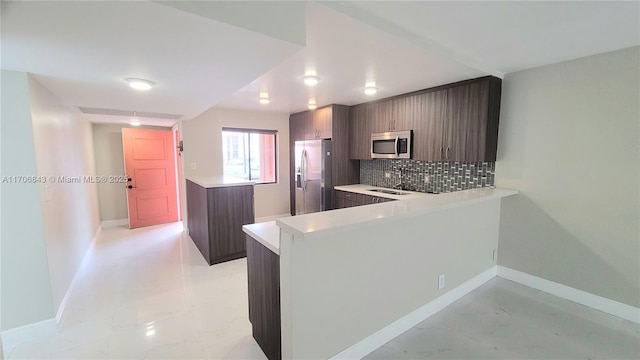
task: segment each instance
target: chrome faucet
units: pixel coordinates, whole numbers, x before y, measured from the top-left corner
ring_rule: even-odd
[[[403,187],[403,176],[404,172],[403,169],[400,169],[400,173],[399,180],[394,186],[393,188],[395,189],[399,187],[402,191]]]

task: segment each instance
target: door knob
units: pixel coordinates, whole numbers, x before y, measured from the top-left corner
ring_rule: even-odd
[[[130,185],[128,185],[127,188],[129,189],[136,188],[134,186]]]
[[[129,182],[133,181],[132,180],[132,178],[128,177],[127,180]]]

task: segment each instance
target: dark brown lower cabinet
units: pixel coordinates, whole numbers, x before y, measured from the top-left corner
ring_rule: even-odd
[[[187,210],[189,234],[209,265],[245,257],[246,251],[244,233],[242,229],[242,225],[254,223],[254,190],[252,184],[247,185],[216,187],[206,188],[191,181],[187,180]]]
[[[381,203],[383,202],[394,201],[394,199],[363,194],[357,193],[348,192],[348,191],[335,190],[336,204],[335,208],[337,209],[358,206]]]
[[[279,256],[251,237],[246,235],[248,282],[249,318],[252,325],[253,336],[269,360],[278,360],[282,358],[281,352],[280,285]]]

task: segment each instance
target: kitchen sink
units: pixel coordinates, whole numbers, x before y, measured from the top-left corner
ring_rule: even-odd
[[[388,194],[397,195],[407,195],[410,193],[395,190],[387,189],[368,189],[368,191],[377,192]]]

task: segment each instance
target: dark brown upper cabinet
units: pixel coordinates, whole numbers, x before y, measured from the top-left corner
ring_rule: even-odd
[[[292,114],[290,117],[290,138],[295,141],[304,140],[327,139],[332,138],[332,117],[333,115],[332,106],[328,106],[311,111],[305,111],[300,113]]]
[[[412,158],[418,160],[439,160],[444,143],[443,137],[445,122],[446,94],[446,90],[439,90],[406,97],[406,103],[411,106],[405,106],[405,110],[410,114],[407,127],[413,130],[413,151]]]
[[[371,153],[370,144],[371,138],[371,133],[375,132],[373,129],[373,124],[372,120],[373,114],[373,104],[366,103],[350,107],[349,113],[349,132],[350,136],[349,157],[352,159],[371,159]]]
[[[393,109],[393,103],[385,101],[386,102],[378,102],[373,104],[372,112],[373,114],[373,132],[378,133],[394,131],[395,127],[395,121]]]
[[[350,113],[350,129],[352,141],[349,154],[352,159],[370,159],[370,134],[377,132],[408,130],[413,130],[413,150],[412,159],[428,161],[496,161],[501,82],[499,78],[488,76],[411,93],[377,101],[353,106]]]
[[[294,141],[303,140],[306,138],[307,129],[305,127],[307,124],[304,117],[305,113],[299,113],[290,115],[289,128],[289,134],[290,140]]]
[[[290,138],[297,140],[315,139],[315,134],[313,122],[312,113],[308,112],[304,112],[295,114],[290,117]]]
[[[490,77],[478,81],[448,89],[447,98],[447,119],[453,123],[451,134],[447,134],[451,148],[448,160],[459,161],[496,161],[501,89],[501,79]]]
[[[392,101],[392,124],[391,131],[395,131],[412,130],[413,125],[414,121],[414,104],[416,100],[412,95],[407,97],[395,98]]]
[[[328,139],[332,138],[332,122],[333,108],[330,106],[317,109],[311,112],[312,114],[312,128],[313,132],[311,135],[310,139]]]

